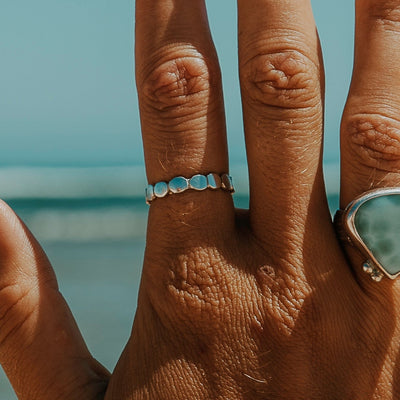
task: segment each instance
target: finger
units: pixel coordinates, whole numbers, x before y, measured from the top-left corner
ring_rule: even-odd
[[[16,392],[19,400],[88,399],[103,399],[109,373],[93,359],[86,347],[70,311],[58,289],[54,273],[43,251],[27,229],[7,205],[1,202],[0,209],[0,362]]]
[[[356,5],[356,30],[354,72],[350,90],[342,121],[341,132],[341,207],[343,208],[357,196],[370,189],[400,185],[400,118],[399,114],[400,100],[400,56],[398,42],[400,31],[400,1],[386,0],[357,0]],[[362,272],[362,266],[366,259],[353,249],[349,249],[350,259],[361,284],[366,288],[381,291],[391,295],[386,289],[393,282],[386,278],[378,285]]]
[[[174,176],[183,176],[189,178],[195,174],[224,173],[228,171],[228,162],[222,92],[218,62],[209,31],[205,6],[203,0],[196,0],[189,2],[185,0],[136,0],[136,77],[139,99],[147,176],[150,184],[162,181],[168,182]],[[188,191],[178,195],[172,195],[154,201],[151,212],[151,219],[157,214],[157,223],[165,219],[169,227],[185,215],[190,215],[191,223],[204,225],[217,215],[225,215],[228,209],[232,212],[231,197],[221,191],[206,190],[201,192]],[[190,213],[183,210],[189,203]],[[175,212],[165,212],[176,206]]]
[[[306,0],[239,0],[239,47],[241,84],[250,180],[250,209],[252,226],[256,235],[274,246],[289,248],[282,240],[282,231],[289,232],[289,236],[303,241],[305,220],[314,214],[323,214],[328,221],[321,168],[321,151],[323,112],[322,96],[323,92],[323,70],[319,42],[310,2]]]
[[[400,31],[400,1],[386,0],[357,0],[356,5],[356,36],[354,69],[351,87],[342,122],[341,138],[342,156],[341,205],[343,207],[358,195],[369,189],[377,187],[394,186],[400,186],[400,117],[399,113],[400,103],[400,55],[398,42]]]

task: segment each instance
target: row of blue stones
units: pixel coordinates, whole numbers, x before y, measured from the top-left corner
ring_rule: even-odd
[[[211,173],[207,175],[196,174],[190,178],[186,178],[181,176],[176,177],[167,183],[165,182],[159,182],[154,185],[148,185],[146,189],[146,201],[149,205],[155,198],[162,198],[170,194],[174,194],[181,193],[189,189],[200,191],[208,189],[216,190],[220,188],[233,194],[234,189],[231,175],[225,174],[220,175],[215,173]]]

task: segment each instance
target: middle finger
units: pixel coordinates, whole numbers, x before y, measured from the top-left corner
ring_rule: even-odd
[[[328,217],[322,174],[321,160],[323,112],[323,68],[318,36],[309,0],[238,0],[239,12],[239,56],[242,96],[250,181],[250,211],[252,227],[257,237],[275,247],[287,246],[282,240],[282,231],[291,233],[294,238],[302,240],[310,205],[313,212]]]

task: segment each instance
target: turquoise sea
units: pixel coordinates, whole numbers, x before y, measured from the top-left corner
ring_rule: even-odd
[[[114,167],[110,168],[0,168],[0,184],[4,198],[14,209],[38,238],[48,255],[57,273],[61,290],[71,307],[91,351],[99,360],[112,370],[129,336],[135,310],[145,243],[147,208],[143,198],[143,190],[145,183],[143,167]],[[237,206],[246,208],[248,203],[246,169],[237,165],[230,171],[235,178],[237,191],[234,197]],[[338,170],[335,166],[327,166],[326,175],[330,203],[333,211],[337,206],[338,197],[336,185]],[[16,400],[15,395],[1,370],[0,375],[0,400]]]

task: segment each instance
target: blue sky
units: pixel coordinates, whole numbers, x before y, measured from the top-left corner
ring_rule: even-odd
[[[1,136],[0,165],[108,165],[141,164],[143,160],[140,135],[140,129],[133,73],[133,24],[134,2],[130,0],[0,0],[1,7],[0,22],[0,132]],[[349,83],[352,65],[354,2],[347,0],[326,1],[314,0],[314,9],[323,46],[327,75],[326,162],[338,161],[338,133],[340,117]],[[223,72],[231,160],[233,164],[244,162],[245,158],[237,75],[236,10],[228,0],[208,1],[210,21]]]

